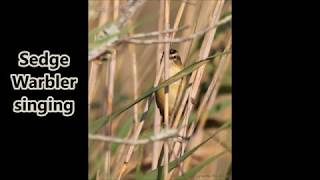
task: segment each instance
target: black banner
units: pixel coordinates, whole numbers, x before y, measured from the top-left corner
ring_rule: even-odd
[[[87,116],[87,94],[88,74],[87,70],[88,44],[88,0],[74,1],[4,1],[1,12],[2,22],[1,33],[2,37],[1,74],[1,136],[3,140],[1,146],[3,159],[1,163],[5,174],[12,179],[51,179],[55,180],[62,179],[88,179],[88,165],[87,157],[88,153],[87,134],[88,129]],[[41,87],[41,79],[46,75],[53,78],[59,74],[61,78],[56,81],[66,87],[71,77],[77,79],[73,89],[64,88],[35,90],[29,87],[34,87],[37,81]],[[21,87],[24,82],[27,88],[14,89],[13,77],[20,75]],[[69,64],[59,60],[58,56],[69,56]],[[20,52],[24,52],[20,59],[24,66],[18,66]],[[60,62],[60,67],[53,70],[47,66],[57,67]],[[27,73],[29,78],[24,77]],[[64,82],[60,79],[65,77]]]

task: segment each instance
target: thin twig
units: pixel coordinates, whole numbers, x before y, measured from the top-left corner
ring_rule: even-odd
[[[197,32],[189,36],[185,37],[178,38],[166,40],[152,39],[147,40],[131,39],[127,39],[117,40],[113,42],[107,42],[91,50],[89,53],[88,61],[91,61],[95,59],[108,50],[107,49],[107,48],[115,44],[118,44],[122,42],[128,43],[143,44],[149,44],[168,43],[179,43],[189,41],[200,36],[213,29],[230,21],[231,21],[232,17],[230,14],[229,16],[228,16],[221,20],[215,25],[207,28],[203,30]]]
[[[167,130],[160,131],[160,133],[156,135],[150,137],[146,139],[135,140],[135,139],[128,140],[115,137],[101,135],[97,135],[89,134],[89,139],[92,140],[96,140],[108,142],[112,143],[116,143],[134,145],[138,145],[149,144],[147,143],[163,140],[170,138],[176,137],[178,136],[178,132],[177,129],[169,129]]]
[[[164,120],[165,130],[169,129],[169,85],[164,88],[165,97],[164,95]],[[168,164],[169,158],[169,146],[168,141],[164,141],[164,158],[163,156],[164,170],[163,172],[164,176],[164,180],[168,180],[169,172]],[[170,67],[169,60],[169,54],[170,44],[165,44],[164,49],[164,80],[167,80],[169,77],[169,71]],[[167,30],[170,28],[170,5],[169,0],[165,0],[164,3],[164,29]],[[164,35],[164,40],[170,40],[170,34],[168,33]]]
[[[165,40],[151,39],[147,40],[131,39],[124,39],[120,42],[132,43],[139,44],[149,44],[166,43],[179,43],[191,40],[200,36],[204,34],[213,29],[217,28],[217,27],[226,23],[232,20],[231,15],[228,16],[221,20],[216,24],[212,26],[209,26],[209,27],[195,33],[187,37],[176,38],[174,39]]]
[[[147,0],[133,0],[129,2],[127,6],[124,10],[121,16],[116,20],[116,24],[119,28],[120,30],[123,27],[134,14],[146,1]]]
[[[180,27],[166,30],[162,31],[156,31],[145,33],[134,34],[129,36],[130,37],[126,37],[119,40],[120,41],[127,41],[131,39],[142,38],[144,38],[152,36],[156,36],[168,33],[174,33],[182,31],[190,27],[189,25],[187,25]]]
[[[101,32],[105,33],[104,34],[104,35],[108,35],[109,33],[107,32],[112,32],[114,33],[119,32],[128,21],[135,13],[146,1],[147,0],[131,0],[125,8],[123,12],[115,21],[115,22],[110,25],[109,25],[102,30]],[[91,61],[97,58],[106,52],[108,47],[110,47],[118,37],[114,37],[116,38],[112,38],[112,40],[104,42],[104,43],[93,49],[89,51],[88,57],[88,61]]]

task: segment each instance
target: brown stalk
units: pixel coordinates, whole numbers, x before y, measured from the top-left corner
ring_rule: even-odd
[[[89,103],[89,113],[90,111],[90,105],[91,105],[93,100],[96,95],[98,89],[97,86],[97,78],[99,74],[99,71],[102,65],[102,64],[97,61],[91,61],[90,71],[89,80],[89,89],[88,87],[89,95],[88,101]],[[109,17],[108,14],[109,13],[104,12],[102,14],[101,12],[98,22],[98,26],[100,26],[107,22]],[[106,8],[109,8],[110,4],[109,2],[105,1],[101,3],[101,5]],[[97,144],[97,153],[104,148],[104,144]],[[98,171],[97,175],[97,179],[100,175],[101,177],[100,171]],[[100,177],[99,179],[101,179]]]
[[[180,6],[178,12],[176,16],[175,21],[173,28],[173,29],[177,29],[180,23],[182,16],[183,13],[187,2],[189,1],[187,0],[185,1],[183,1]],[[176,31],[172,33],[172,38],[174,38],[176,34]]]
[[[108,70],[107,73],[108,73],[106,83],[107,93],[106,106],[105,104],[106,115],[110,115],[112,113],[112,109],[114,93],[114,82],[115,78],[116,60],[116,50],[113,50],[111,59],[110,63],[107,63]],[[105,158],[105,177],[112,177],[111,170],[111,144],[110,142],[107,146]],[[113,20],[117,19],[119,15],[119,12],[120,0],[115,0],[113,6]],[[105,135],[110,136],[112,136],[112,122],[110,122],[106,125],[105,130]]]
[[[173,29],[177,29],[179,25],[184,11],[187,3],[188,3],[188,0],[186,0],[182,2],[179,7],[178,12],[176,16],[174,24]],[[183,93],[183,89],[182,85],[184,84],[181,84],[179,88],[177,97],[175,101],[175,104],[172,117],[170,117],[170,121],[172,124],[173,118],[175,113],[177,108],[176,108],[180,101]],[[171,39],[174,39],[177,32],[178,31],[172,32]],[[168,179],[171,179],[172,173],[171,171],[168,175]],[[169,148],[172,149],[172,144],[168,144]],[[168,156],[168,161],[170,160]],[[184,76],[183,81],[185,78]],[[169,124],[168,126],[170,126]],[[171,149],[170,151],[172,151]]]
[[[96,84],[99,67],[102,65],[97,62],[92,61],[90,68],[89,83],[89,106],[92,102],[92,101],[95,96],[97,91]],[[100,15],[98,22],[98,27],[104,24],[108,21],[109,17],[109,13],[108,15],[107,11],[103,11]],[[103,1],[102,3],[101,1],[101,6],[107,9],[109,9],[109,7],[111,3],[108,1]]]
[[[162,142],[155,142],[154,145],[153,158],[152,165],[152,169],[154,169],[156,168],[158,163],[159,149],[161,149],[162,145],[159,144]],[[179,24],[184,10],[185,8],[185,4],[186,4],[188,0],[182,2],[179,8],[175,21],[173,29],[178,29]],[[158,109],[157,110],[155,114],[154,129],[155,134],[159,132],[161,127],[160,128],[161,123],[160,120],[160,115]],[[171,32],[167,30],[162,31],[163,27],[163,2],[162,4],[160,0],[160,7],[159,26],[159,32],[169,32],[167,33]],[[162,44],[158,44],[157,55],[159,60],[161,59],[163,52],[162,47],[163,45]],[[174,38],[177,31],[172,31],[172,35],[171,38]],[[160,33],[159,36],[159,41],[164,38],[161,35]],[[158,60],[157,65],[158,67],[160,62]],[[177,98],[177,102],[178,100],[180,98]],[[181,94],[181,93],[182,92],[178,93]]]
[[[132,62],[132,66],[133,86],[133,98],[136,99],[138,98],[138,93],[137,78],[138,80],[137,73],[137,64],[136,49],[134,45],[129,45],[128,48],[129,52],[131,56]],[[133,129],[131,129],[132,132],[135,139],[137,133],[139,135],[140,132],[143,124],[139,123],[138,116],[138,104],[135,104],[134,107],[133,111],[134,115],[133,114],[134,120],[133,125]],[[118,160],[120,160],[119,158],[126,156],[127,153],[131,154],[133,149],[129,148],[128,153],[125,150],[126,146],[121,146],[119,154],[120,154]],[[128,158],[128,154],[127,156],[124,165],[122,165],[120,170],[119,173],[120,173],[117,179],[121,179],[122,176],[127,167],[127,163],[125,163],[129,161]],[[132,30],[131,32],[130,30],[129,34],[133,34]],[[127,139],[131,136],[129,134],[126,139]],[[129,19],[129,23],[133,23],[130,21]],[[117,167],[117,162],[116,165]]]
[[[154,94],[152,94],[147,100],[144,109],[143,114],[140,119],[137,130],[135,132],[132,139],[135,140],[137,140],[141,132],[146,116],[145,116],[149,110],[150,107],[154,100]],[[127,168],[127,165],[131,158],[133,152],[134,146],[135,145],[130,145],[128,151],[127,151],[125,159],[120,171],[120,173],[118,177],[118,180],[120,180]],[[164,69],[164,63],[161,63],[159,73],[156,78],[154,82],[154,87],[158,86],[161,76],[162,73]]]
[[[193,30],[196,31],[200,29],[205,27],[205,24],[201,21],[203,14],[207,14],[214,10],[215,4],[211,4],[209,5],[204,2],[201,1],[200,7],[199,11],[204,13],[200,13],[198,17],[198,20],[194,19],[195,15],[188,16],[191,13],[187,13],[187,19],[185,19],[186,23],[190,23],[194,21],[198,22],[197,23],[194,28]],[[172,127],[173,128],[177,128],[178,125],[181,120],[180,121],[182,114],[183,113],[188,103],[190,91],[191,91],[191,86],[189,86],[185,91],[184,95],[177,113],[175,117],[174,123]],[[183,49],[182,47],[181,51],[183,52],[182,57],[184,54],[186,58],[188,56],[187,55],[191,48],[193,41],[190,41],[182,44]],[[174,143],[173,150],[170,160],[173,160],[176,155],[177,157],[181,144],[179,143]],[[189,80],[188,85],[192,85],[196,75],[196,71],[194,72],[193,72]],[[196,11],[195,7],[192,7],[188,6],[189,10],[194,13],[196,12]],[[180,122],[182,123],[179,125],[186,127],[185,125],[186,123],[184,118],[183,117],[184,122]],[[184,32],[182,33],[184,34],[189,33],[193,33],[189,30]],[[215,3],[213,0],[211,3]],[[201,5],[204,4],[206,5]],[[189,21],[187,20],[190,19]]]
[[[195,99],[199,88],[202,77],[205,67],[204,65],[197,70],[197,74],[196,75],[195,80],[193,83],[192,89],[190,93],[190,100],[191,100],[187,105],[187,110],[185,114],[185,121],[186,123],[189,118],[190,114],[194,105],[194,104],[190,102]],[[215,35],[216,29],[213,29],[213,30],[209,32],[205,35],[204,40],[200,49],[199,58],[202,59],[208,57],[213,40]],[[217,2],[215,9],[212,15],[210,26],[214,26],[219,20],[222,10],[224,4],[224,0],[221,0]],[[182,144],[181,153],[179,154],[183,154],[186,146],[186,142],[183,142]],[[183,136],[186,136],[187,132],[187,128],[185,128],[183,132]]]
[[[194,6],[186,6],[186,13],[183,20],[183,24],[192,24],[192,27],[182,32],[181,36],[184,37],[186,37],[195,32],[198,31],[197,26],[198,28],[198,23],[202,20],[200,19],[201,13],[199,12],[203,12],[206,13],[206,11],[200,11],[202,7],[203,1],[197,1]],[[192,39],[191,41],[187,41],[183,43],[180,44],[179,48],[181,55],[180,55],[182,59],[184,64],[185,64],[193,41]]]
[[[187,132],[187,123],[191,112],[193,107],[193,102],[197,93],[200,83],[203,72],[205,68],[205,65],[193,72],[189,81],[190,82],[188,83],[193,85],[187,89],[185,95],[186,97],[183,98],[186,102],[187,100],[185,109],[181,126],[184,127],[180,132],[181,136],[185,137]],[[205,34],[204,40],[200,49],[199,59],[203,59],[207,57],[208,57],[211,46],[216,30],[216,28],[215,28]],[[223,0],[215,2],[217,4],[216,5],[211,17],[209,27],[211,26],[215,26],[215,25],[218,21],[221,13],[224,2],[224,0]],[[180,143],[175,143],[174,152],[173,150],[172,156],[179,153],[177,152],[180,148],[180,156],[184,153],[186,142],[182,142],[181,146],[180,147]],[[180,108],[182,109],[182,105]]]
[[[98,27],[102,26],[103,25],[107,22],[108,22],[109,17],[110,19],[109,14],[110,6],[112,5],[111,1],[102,1],[101,3],[101,7],[105,9],[104,11],[100,11],[101,15],[100,13]]]
[[[137,55],[139,54],[139,56],[137,56],[137,63],[139,64],[139,67],[145,67],[141,73],[141,69],[140,72],[138,67],[137,70],[137,74],[139,74],[138,82],[137,83],[137,87],[139,87],[139,89],[143,90],[143,86],[146,81],[147,78],[150,78],[150,73],[153,72],[154,66],[154,64],[147,61],[145,62],[140,60],[147,59],[152,59],[152,54],[150,53],[152,48],[151,46],[147,46],[142,53],[140,55],[137,47],[134,49],[136,49],[136,53]],[[131,83],[130,78],[131,78],[131,74],[130,74],[126,76],[128,77],[122,77],[124,78],[122,84],[129,84]],[[125,68],[123,66],[119,66],[121,62],[121,65],[127,63],[126,59],[124,56],[124,61],[118,61],[119,67]],[[119,94],[123,94],[123,93],[127,92],[127,90],[126,88],[122,88],[119,90]],[[125,57],[129,51],[122,54],[124,55]],[[122,73],[121,75],[125,74],[122,72],[119,72]]]
[[[158,142],[158,141],[153,143],[152,163],[152,169],[156,169],[157,168],[160,151],[160,150],[162,146],[162,142]],[[161,126],[161,117],[159,109],[158,110],[157,105],[155,109],[153,128],[154,132],[154,134],[158,134],[160,132]],[[161,76],[160,69],[161,60],[163,53],[163,44],[158,44],[157,49],[156,69],[156,76],[160,74],[159,78]],[[160,32],[164,31],[163,30],[164,14],[163,16],[164,10],[164,5],[160,0],[159,3],[159,7],[160,5],[159,11],[158,30]],[[160,41],[163,37],[163,34],[159,34],[158,38]]]
[[[210,107],[214,104],[208,102],[213,101],[214,97],[215,96],[213,92],[218,89],[219,85],[220,82],[228,64],[230,55],[228,54],[227,54],[220,57],[220,61],[218,65],[218,67],[213,77],[208,89],[203,98],[198,110],[197,117],[197,119],[201,119],[200,118],[203,113],[205,109],[206,111],[205,107],[209,108]],[[225,52],[230,50],[231,46],[231,38],[230,38],[227,45],[225,49]],[[192,127],[194,127],[194,123],[192,123],[192,125],[189,130],[189,131],[193,129]]]
[[[96,62],[92,61],[91,63],[89,77],[89,88],[88,86],[89,96],[88,101],[89,105],[89,109],[90,109],[90,105],[91,105],[94,98],[97,92],[96,83],[97,85],[97,77],[99,69],[102,66]]]
[[[138,97],[138,90],[137,83],[138,79],[137,74],[137,64],[136,49],[134,45],[130,44],[129,45],[129,51],[131,55],[132,61],[132,67],[133,85],[133,98],[135,101]],[[135,126],[134,126],[135,128],[138,123],[138,104],[135,104],[134,107],[134,122]],[[129,34],[133,34],[132,30]]]
[[[196,21],[196,23],[193,28],[193,30],[189,29],[189,30],[182,32],[183,36],[188,36],[192,33],[198,29],[200,29],[198,25],[199,22],[203,22],[201,20],[201,13],[199,14],[198,19],[199,20],[194,19],[198,16],[195,16],[197,8],[200,8],[199,12],[204,12],[206,15],[206,9],[202,10],[206,6],[202,6],[203,2],[201,0],[200,5],[200,7],[196,6],[194,7],[188,6],[188,12],[184,21],[184,23],[188,23],[188,24],[193,22]],[[191,88],[186,88],[185,92],[179,107],[177,113],[173,122],[172,128],[177,128],[181,118],[183,112],[187,103],[188,97],[187,95],[189,94]],[[181,44],[182,48],[180,48],[182,53],[181,52],[181,57],[182,57],[185,64],[187,61],[186,59],[191,48],[193,42],[193,38],[192,40]],[[172,149],[170,160],[173,160],[179,157],[179,151],[181,144],[176,142],[174,142]],[[182,164],[180,162],[179,167],[179,172],[180,174],[182,168]],[[191,77],[192,80],[195,76],[194,72]],[[171,171],[171,175],[176,172],[175,171]],[[182,124],[186,124],[183,121]],[[213,7],[213,4],[212,6],[208,6],[209,7]]]
[[[164,89],[165,94],[164,101],[164,121],[165,129],[169,129],[169,98],[168,94],[169,92],[169,86],[166,86]],[[164,80],[167,80],[169,77],[169,70],[170,66],[169,61],[169,54],[170,44],[165,44],[164,47]],[[164,154],[163,159],[164,163],[164,167],[163,171],[164,175],[164,180],[168,180],[168,165],[169,157],[168,159],[169,153],[168,141],[164,141]],[[165,0],[164,3],[164,29],[167,30],[170,28],[170,21],[169,23],[170,17],[170,7],[169,0]],[[170,33],[169,35],[169,33],[164,36],[164,39],[168,41]]]
[[[199,125],[196,132],[194,137],[192,138],[195,139],[201,142],[201,139],[202,140],[200,131],[202,131],[207,120],[208,113],[211,107],[214,105],[218,90],[221,83],[222,78],[230,61],[230,54],[226,54],[226,55],[221,56],[221,58],[217,69],[213,77],[209,87],[204,97],[198,110],[197,117],[198,120],[199,118]],[[195,130],[195,126],[197,122],[194,121],[188,130],[187,137],[191,136]],[[186,159],[184,166],[187,170],[190,164],[190,159]],[[225,47],[225,51],[226,51],[230,50],[231,46],[231,38],[230,38],[226,48]],[[191,141],[190,146],[190,148],[196,146],[198,142]],[[226,146],[222,143],[219,143],[223,146]]]

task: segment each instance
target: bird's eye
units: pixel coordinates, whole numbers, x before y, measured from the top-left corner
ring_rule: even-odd
[[[176,50],[172,49],[170,49],[170,54],[172,54],[176,53]]]
[[[173,56],[173,58],[177,58],[177,56]]]

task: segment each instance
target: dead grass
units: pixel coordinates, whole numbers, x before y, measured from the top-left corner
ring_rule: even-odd
[[[226,53],[196,69],[189,75],[184,77],[189,85],[179,95],[180,99],[176,105],[174,113],[169,117],[168,108],[166,104],[163,120],[154,101],[153,94],[122,113],[104,126],[97,134],[107,137],[104,141],[89,139],[89,179],[96,180],[123,179],[139,179],[161,176],[165,180],[178,178],[187,179],[191,177],[216,180],[225,179],[229,176],[228,170],[231,165],[231,128],[220,130],[221,124],[231,122],[231,92],[220,94],[220,86],[231,87],[231,54]],[[231,0],[216,0],[206,1],[162,0],[158,1],[154,0],[144,1],[138,0],[103,0],[99,1],[89,0],[89,31],[93,32],[96,28],[103,27],[96,34],[100,33],[113,22],[117,22],[130,7],[141,1],[142,5],[130,9],[135,12],[125,21],[121,21],[123,26],[119,30],[126,30],[113,38],[118,39],[128,38],[140,33],[161,32],[171,29],[179,29],[179,27],[188,26],[180,31],[173,31],[169,33],[159,33],[154,36],[139,36],[132,39],[146,42],[152,38],[158,41],[188,38],[188,40],[174,43],[157,43],[153,44],[137,43],[132,44],[125,41],[114,42],[107,39],[99,45],[94,39],[89,43],[94,44],[93,49],[99,48],[104,50],[104,59],[99,56],[89,63],[89,123],[99,122],[99,119],[109,117],[113,112],[122,108],[137,99],[149,89],[158,86],[161,73],[165,73],[165,79],[171,78],[168,75],[169,47],[178,49],[185,67],[199,60],[204,59],[218,52],[230,52],[232,43],[230,23],[223,23],[223,30],[216,26],[225,14],[231,14]],[[178,131],[174,137],[163,137],[162,139],[150,140],[151,138],[162,134],[164,129]],[[198,149],[171,169],[173,160],[181,159],[193,148]],[[225,151],[222,156],[207,163],[201,169],[199,164],[204,163],[206,159]],[[115,139],[121,142],[141,142],[146,139],[144,144],[111,143]],[[196,148],[200,144],[218,130],[219,132],[211,140]],[[193,35],[207,28],[207,30],[197,36]],[[160,172],[153,177],[152,170]],[[162,63],[159,62],[164,53]],[[105,38],[111,34],[104,34]],[[198,167],[200,171],[193,171]],[[165,100],[168,104],[168,95]]]

